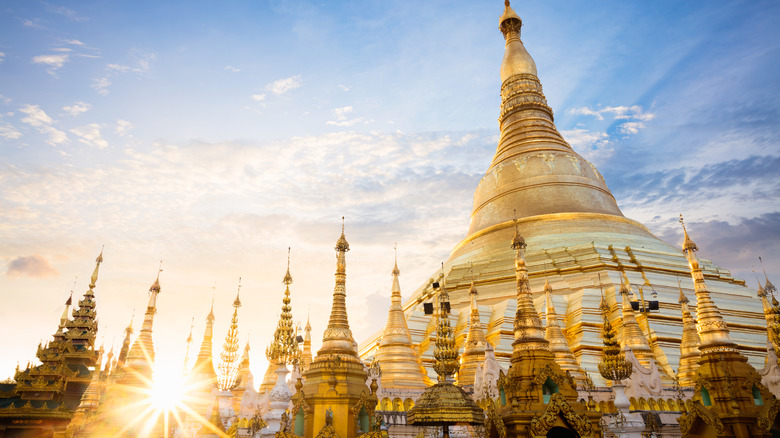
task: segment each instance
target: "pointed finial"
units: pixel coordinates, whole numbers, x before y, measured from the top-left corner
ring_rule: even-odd
[[[238,281],[237,294],[233,304],[234,307],[237,308],[241,306],[241,302],[239,298],[240,291],[241,287],[241,277],[239,277]]]
[[[91,281],[89,285],[89,289],[92,290],[95,286],[96,282],[98,278],[99,267],[100,265],[103,261],[103,247],[101,247],[101,251],[99,255],[96,259],[96,264],[95,268],[91,277]]]
[[[340,237],[337,242],[335,249],[340,252],[345,252],[349,251],[349,245],[345,237],[345,219],[343,215],[342,217],[342,232]]]
[[[678,288],[680,293],[679,302],[681,304],[685,304],[689,303],[689,301],[685,295],[681,287],[681,282],[679,278],[678,279]]]
[[[765,280],[766,280],[764,288],[766,292],[766,293],[774,295],[776,291],[776,287],[772,284],[768,278],[763,262],[762,258],[759,255],[759,260],[762,267],[763,272],[765,276]]]
[[[693,241],[688,234],[685,226],[683,216],[681,212],[679,221],[683,227],[684,233],[683,252],[687,254],[688,251],[694,251],[694,252],[698,251],[698,247]]]
[[[391,273],[394,277],[400,275],[400,271],[397,264],[397,243],[395,243],[394,248],[394,267]]]
[[[283,284],[284,284],[288,286],[294,282],[290,273],[290,253],[291,249],[292,248],[288,247],[288,252],[287,269],[286,273],[283,279]]]
[[[71,289],[70,294],[70,295],[65,304],[67,306],[71,306],[72,304],[72,300],[73,292]]]
[[[149,291],[159,293],[161,289],[160,287],[159,280],[160,273],[163,271],[162,266],[162,260],[160,260],[160,264],[158,270],[157,276],[155,281],[152,286],[151,286]]]
[[[603,285],[601,277],[601,273],[598,274],[600,290],[601,298],[599,309],[603,311],[605,311],[609,309],[608,305],[607,305],[603,289]]]
[[[524,238],[520,235],[519,231],[519,227],[517,219],[515,217],[514,221],[515,229],[515,233],[512,242],[512,248],[516,250],[525,249],[526,245]],[[515,215],[516,217],[516,210]]]

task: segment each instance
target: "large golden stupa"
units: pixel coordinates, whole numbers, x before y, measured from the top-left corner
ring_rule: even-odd
[[[665,382],[669,382],[679,367],[680,337],[683,327],[679,299],[678,278],[686,295],[694,296],[688,264],[678,246],[661,241],[644,225],[623,215],[605,180],[594,165],[573,150],[556,128],[552,109],[548,106],[534,61],[520,39],[521,19],[508,5],[499,21],[505,40],[505,53],[500,69],[501,80],[500,137],[492,162],[476,188],[468,233],[453,249],[444,266],[444,279],[450,291],[453,313],[457,318],[456,337],[462,350],[469,324],[471,279],[478,289],[479,314],[489,342],[495,347],[496,357],[506,368],[511,354],[515,290],[512,252],[507,245],[515,231],[515,219],[528,245],[527,260],[535,306],[540,313],[545,310],[545,280],[555,292],[550,297],[573,353],[582,368],[601,384],[597,366],[602,349],[600,337],[600,285],[616,310],[620,308],[619,284],[626,279],[632,302],[657,296],[659,311],[637,312],[637,319]],[[754,366],[762,366],[766,355],[766,327],[760,302],[742,280],[733,278],[729,272],[708,261],[701,261],[705,278],[729,325],[735,344]],[[431,301],[435,282],[441,281],[438,273],[414,291],[403,307],[415,345],[426,345],[430,329],[422,315],[422,303]],[[361,343],[361,357],[372,357],[380,332]],[[418,348],[430,377],[432,360],[430,349]],[[670,215],[678,212],[657,212]]]

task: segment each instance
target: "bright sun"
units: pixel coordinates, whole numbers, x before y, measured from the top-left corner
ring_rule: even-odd
[[[184,394],[184,384],[181,370],[168,366],[163,363],[159,363],[155,366],[154,375],[154,380],[151,392],[151,401],[153,406],[160,410],[171,410],[182,401]]]

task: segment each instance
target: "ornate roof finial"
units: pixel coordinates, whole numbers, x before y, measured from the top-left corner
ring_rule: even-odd
[[[101,251],[97,258],[96,259],[96,264],[95,268],[91,277],[91,281],[89,285],[90,290],[94,289],[96,282],[98,278],[98,273],[100,264],[103,262],[103,247],[101,247]]]
[[[394,267],[391,273],[394,277],[400,275],[400,271],[397,264],[397,243],[395,243],[394,248]]]
[[[293,279],[290,273],[290,255],[291,249],[292,248],[288,247],[287,268],[286,274],[285,275],[283,279],[283,284],[284,284],[288,286],[293,283]]]
[[[688,234],[685,226],[683,216],[681,212],[679,221],[683,227],[684,233],[683,252],[687,254],[687,252],[692,251],[698,251],[698,247],[693,241]]]
[[[149,291],[159,293],[161,289],[160,290],[159,277],[160,273],[163,271],[162,266],[162,260],[160,260],[160,264],[155,282],[153,284],[150,288]]]
[[[349,251],[349,245],[345,237],[345,219],[343,215],[342,217],[342,232],[340,237],[337,242],[335,249],[340,252],[345,252]]]
[[[777,291],[776,287],[772,284],[768,278],[765,268],[763,264],[762,258],[759,256],[759,260],[762,267],[763,273],[764,273],[766,282],[764,286],[764,289],[766,293],[774,296],[775,292]]]
[[[300,359],[300,352],[298,348],[297,336],[293,327],[293,320],[291,312],[290,300],[290,291],[289,287],[292,282],[292,278],[289,269],[289,247],[288,250],[288,267],[284,282],[285,286],[282,309],[272,342],[266,351],[266,356],[271,363],[277,365],[297,364]]]
[[[234,301],[233,306],[237,308],[241,306],[241,302],[239,297],[240,293],[241,285],[241,277],[239,277],[238,282],[236,298]]]
[[[442,281],[435,305],[435,315],[437,319],[437,334],[435,343],[436,347],[434,353],[435,361],[433,367],[437,374],[439,382],[444,382],[458,371],[459,365],[458,354],[448,316],[449,312],[449,298],[445,286],[444,281]]]
[[[515,317],[513,351],[524,350],[549,350],[549,343],[545,337],[545,333],[539,316],[534,305],[524,253],[526,243],[520,234],[517,220],[515,220],[515,234],[512,241],[512,247],[515,251],[515,258],[517,298],[517,309]]]
[[[626,361],[625,356],[616,337],[616,332],[610,323],[609,312],[609,308],[603,295],[600,307],[603,315],[603,326],[602,335],[604,347],[602,360],[598,365],[599,371],[603,378],[615,382],[619,382],[626,379],[631,375],[633,367],[631,363]]]
[[[695,386],[696,372],[701,357],[699,349],[701,342],[698,334],[696,330],[696,326],[688,305],[689,301],[682,290],[680,281],[678,278],[678,286],[680,294],[679,302],[681,306],[683,329],[680,346],[680,357],[677,377],[681,385],[686,386]]]

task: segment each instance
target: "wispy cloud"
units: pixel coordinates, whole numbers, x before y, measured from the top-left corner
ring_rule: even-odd
[[[77,136],[79,142],[84,144],[102,149],[107,147],[108,145],[107,141],[103,139],[100,132],[101,127],[98,123],[93,123],[88,125],[71,129],[70,132]]]
[[[133,128],[133,124],[131,122],[124,120],[120,119],[116,121],[116,125],[114,129],[114,133],[120,136],[124,136],[129,134],[129,131]]]
[[[42,29],[44,27],[37,22],[40,20],[36,19],[32,20],[28,19],[21,19],[21,22],[23,26],[32,28],[38,30]]]
[[[47,143],[54,146],[67,141],[67,135],[53,126],[53,120],[37,105],[24,105],[19,111],[27,115],[27,116],[21,119],[22,122],[36,128],[41,133],[48,136]]]
[[[332,112],[336,120],[327,121],[326,124],[336,126],[343,127],[347,127],[352,126],[359,123],[368,123],[365,118],[361,117],[349,119],[348,116],[354,111],[352,106],[344,106],[346,107],[335,108]]]
[[[60,68],[67,62],[69,58],[69,54],[50,54],[48,55],[40,55],[33,57],[32,62],[36,64],[43,64],[49,66],[48,71],[51,75],[56,75],[56,70]]]
[[[0,51],[0,61],[1,63],[4,59],[5,55],[5,53]]]
[[[338,87],[339,88],[343,91],[348,92],[346,91],[350,91],[350,88],[345,85],[340,84]]]
[[[93,84],[90,86],[94,89],[100,94],[105,96],[111,92],[107,88],[112,84],[108,77],[104,77],[93,80]]]
[[[260,94],[255,94],[251,95],[251,98],[256,101],[264,101],[266,98],[266,94],[264,93]]]
[[[3,118],[7,115],[12,116],[14,113],[9,113],[5,114],[0,114],[0,137],[7,139],[17,139],[22,137],[22,134],[16,127],[9,123],[4,121]],[[2,99],[1,95],[0,99]]]
[[[63,107],[63,110],[69,114],[74,117],[91,109],[91,104],[82,101],[78,101],[71,105]]]
[[[231,72],[240,72],[240,69],[229,65],[224,68],[224,69]]]
[[[286,93],[291,90],[299,88],[302,84],[300,75],[296,75],[291,77],[277,80],[267,85],[266,89],[274,94],[279,95]]]
[[[79,15],[76,11],[63,6],[59,6],[50,4],[46,4],[47,10],[48,11],[55,14],[61,15],[71,20],[76,21],[86,21],[90,18],[83,16]]]
[[[595,109],[588,107],[579,107],[570,109],[568,113],[575,115],[579,115],[592,116],[601,121],[608,119],[617,121],[616,132],[625,135],[634,135],[646,127],[646,122],[654,119],[656,114],[645,111],[643,107],[638,105],[631,106],[611,106]]]
[[[10,277],[18,277],[25,276],[38,278],[59,276],[59,272],[54,268],[51,265],[47,259],[40,255],[31,255],[29,256],[20,256],[11,260],[7,268],[6,275]]]

